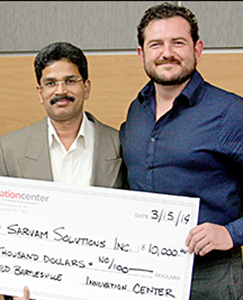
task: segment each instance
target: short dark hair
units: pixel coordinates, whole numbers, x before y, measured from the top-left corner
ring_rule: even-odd
[[[138,43],[143,49],[145,39],[144,32],[149,23],[155,20],[166,19],[168,19],[176,16],[180,16],[187,20],[191,28],[191,34],[194,44],[198,41],[199,37],[198,30],[198,24],[195,15],[188,9],[182,6],[175,5],[167,2],[165,2],[165,3],[151,7],[145,11],[145,13],[141,20],[139,25],[137,27],[138,35],[137,33]]]
[[[50,44],[42,49],[37,55],[34,62],[36,78],[39,85],[42,76],[42,72],[44,68],[54,62],[59,60],[66,59],[71,62],[78,66],[79,72],[85,82],[88,78],[88,66],[87,59],[81,49],[69,43],[65,42],[57,42]]]

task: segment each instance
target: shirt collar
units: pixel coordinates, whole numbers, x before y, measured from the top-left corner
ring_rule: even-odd
[[[183,99],[187,100],[188,106],[192,106],[197,103],[196,102],[200,100],[198,97],[198,93],[204,81],[202,77],[198,72],[196,69],[191,79],[183,91],[176,97],[175,102],[179,102]],[[139,93],[138,96],[138,100],[142,103],[145,101],[149,101],[151,106],[154,111],[155,109],[155,89],[154,84],[152,80],[151,79]]]
[[[198,96],[200,90],[204,82],[203,78],[202,77],[199,73],[198,71],[195,71],[191,79],[185,88],[180,94],[177,98],[182,97],[182,95],[188,99],[188,102],[189,106],[192,106],[196,104],[200,99]]]
[[[81,137],[82,135],[83,139],[83,144],[86,149],[87,145],[86,141],[88,134],[88,125],[87,123],[89,122],[85,113],[83,111],[83,117],[82,122],[80,127],[79,132],[73,144],[75,143],[76,144],[80,136]],[[47,117],[48,133],[48,139],[49,147],[51,147],[55,141],[56,143],[62,144],[58,135],[54,127],[51,122],[49,117]]]

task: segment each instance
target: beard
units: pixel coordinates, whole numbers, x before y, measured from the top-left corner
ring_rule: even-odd
[[[157,73],[155,68],[152,67],[151,64],[145,63],[144,68],[146,73],[151,80],[158,84],[166,86],[181,84],[185,82],[190,78],[191,78],[196,69],[196,65],[197,65],[195,56],[194,54],[194,58],[191,64],[187,66],[181,66],[181,65],[180,61],[173,59],[163,60],[162,62],[155,64],[157,65],[162,64],[166,62],[170,62],[177,63],[181,68],[180,72],[178,72],[173,75],[169,78],[166,76]]]

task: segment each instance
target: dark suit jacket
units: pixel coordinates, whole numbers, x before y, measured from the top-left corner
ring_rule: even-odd
[[[0,139],[0,176],[6,176],[40,180],[53,181],[53,176],[52,172],[48,142],[47,117],[38,122],[2,136]],[[93,116],[89,113],[86,112],[87,118],[95,123],[95,139],[93,165],[91,182],[91,186],[114,187],[120,188],[124,187],[125,179],[125,171],[121,156],[120,149],[119,135],[117,130],[101,123]]]

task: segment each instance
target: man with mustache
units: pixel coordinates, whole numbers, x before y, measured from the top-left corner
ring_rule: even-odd
[[[146,85],[138,94],[137,98],[131,103],[126,120],[121,127],[120,136],[124,161],[128,170],[128,180],[130,189],[149,192],[180,195],[200,198],[199,224],[190,231],[185,243],[189,253],[195,253],[194,266],[190,300],[243,299],[243,274],[241,248],[243,244],[243,176],[243,99],[237,95],[218,88],[207,83],[198,72],[196,67],[203,49],[203,42],[199,39],[197,22],[193,13],[186,8],[166,3],[147,9],[138,27],[138,54],[143,64],[146,73],[151,80]],[[160,242],[163,243],[163,235]]]
[[[88,77],[88,67],[87,60],[81,49],[69,43],[63,42],[57,42],[44,47],[37,55],[34,63],[37,82],[37,94],[41,103],[45,108],[47,116],[39,122],[0,137],[0,176],[18,177],[29,179],[52,181],[83,186],[99,186],[111,188],[126,188],[126,179],[124,165],[121,158],[119,136],[118,131],[98,121],[92,114],[83,111],[84,101],[88,100],[90,91],[90,81]],[[24,296],[29,299],[29,292],[26,286]],[[12,296],[5,296],[6,300]]]
[[[116,188],[123,188],[125,179],[122,160],[120,154],[120,147],[118,131],[99,122],[92,114],[83,111],[84,101],[88,100],[90,91],[90,81],[88,77],[88,67],[87,60],[81,49],[69,43],[63,42],[57,42],[44,47],[37,55],[34,63],[37,82],[37,94],[41,103],[45,108],[47,116],[39,122],[0,137],[0,176],[18,177],[32,179],[52,181],[83,186],[98,186]]]

